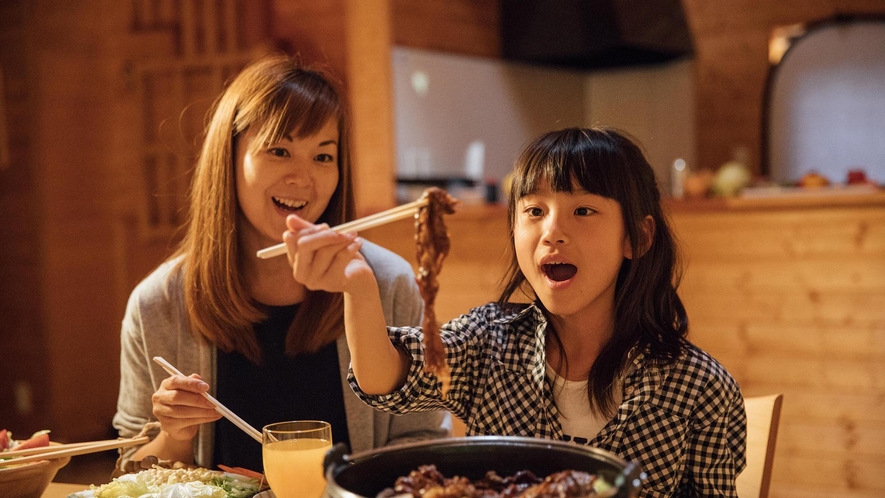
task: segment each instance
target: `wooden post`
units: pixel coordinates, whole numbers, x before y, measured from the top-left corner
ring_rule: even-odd
[[[361,216],[387,209],[395,205],[395,169],[391,56],[392,35],[391,20],[391,6],[389,0],[345,0],[345,30],[347,61],[347,87],[353,115],[353,140],[352,144],[357,212]]]

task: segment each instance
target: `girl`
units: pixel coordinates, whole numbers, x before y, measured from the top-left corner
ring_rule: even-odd
[[[122,327],[121,383],[115,425],[123,437],[133,436],[155,417],[161,426],[152,442],[124,454],[121,464],[151,456],[209,467],[216,463],[261,470],[261,445],[219,415],[200,394],[207,391],[257,429],[269,423],[297,419],[319,419],[332,423],[334,441],[347,443],[355,452],[411,439],[446,436],[441,412],[433,412],[396,417],[366,407],[347,386],[348,350],[344,339],[343,306],[341,295],[309,290],[293,279],[288,263],[280,258],[261,260],[254,256],[257,249],[280,242],[287,214],[295,213],[311,222],[338,224],[354,217],[347,113],[340,91],[321,73],[306,68],[285,56],[263,58],[243,70],[229,85],[215,105],[193,178],[189,225],[178,252],[137,286],[130,297]],[[382,323],[419,325],[423,307],[409,263],[379,246],[363,244],[361,254],[376,274]],[[191,377],[168,376],[151,359],[160,355]]]
[[[441,332],[452,374],[451,391],[443,399],[437,379],[423,372],[422,331],[413,327],[385,328],[373,272],[357,252],[362,240],[341,235],[290,216],[285,236],[295,277],[309,287],[344,292],[346,334],[352,354],[351,386],[364,402],[395,414],[444,408],[466,421],[468,435],[515,435],[563,439],[599,447],[641,464],[648,476],[642,496],[735,496],[735,476],[743,469],[746,423],[739,386],[720,364],[687,340],[687,315],[676,291],[678,279],[674,238],[663,214],[652,168],[634,143],[614,130],[573,128],[547,133],[528,145],[516,162],[509,201],[510,239],[514,255],[500,299],[444,324]],[[532,303],[518,306],[508,302],[517,291],[525,293]]]

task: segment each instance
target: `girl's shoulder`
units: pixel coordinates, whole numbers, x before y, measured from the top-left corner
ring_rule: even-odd
[[[480,322],[486,324],[498,324],[504,326],[513,323],[518,323],[522,321],[527,317],[534,318],[532,312],[535,308],[531,305],[527,304],[509,303],[502,305],[496,302],[491,302],[484,305],[473,308],[468,312],[451,321],[454,322]]]
[[[677,411],[701,423],[706,423],[725,414],[736,403],[741,403],[742,396],[737,382],[723,365],[712,356],[693,344],[686,342],[680,355],[673,364],[665,368],[667,372],[664,382],[659,391],[659,401]]]
[[[691,343],[686,341],[681,354],[676,362],[677,372],[686,378],[691,379],[701,384],[707,385],[711,383],[724,385],[722,387],[737,388],[737,383],[724,366],[710,354]]]

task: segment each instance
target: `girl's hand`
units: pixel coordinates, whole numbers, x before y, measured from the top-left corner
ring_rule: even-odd
[[[283,238],[287,246],[289,262],[292,266],[294,279],[312,290],[321,290],[331,292],[343,292],[347,290],[348,283],[354,276],[371,270],[359,251],[362,242],[354,233],[338,233],[330,229],[326,224],[314,225],[295,215],[288,215],[287,220],[288,231],[284,233]]]
[[[176,441],[191,441],[195,436],[200,424],[218,421],[222,416],[208,400],[203,397],[202,393],[208,391],[209,385],[204,382],[197,373],[187,377],[175,375],[164,379],[159,388],[152,396],[152,412],[157,418],[161,425],[161,430],[167,438]]]

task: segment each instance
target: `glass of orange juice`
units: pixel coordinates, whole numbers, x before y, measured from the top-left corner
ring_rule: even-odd
[[[271,489],[277,498],[310,498],[322,496],[326,484],[323,466],[323,460],[332,443],[331,424],[321,421],[290,421],[270,424],[262,428],[262,439],[264,472]]]

